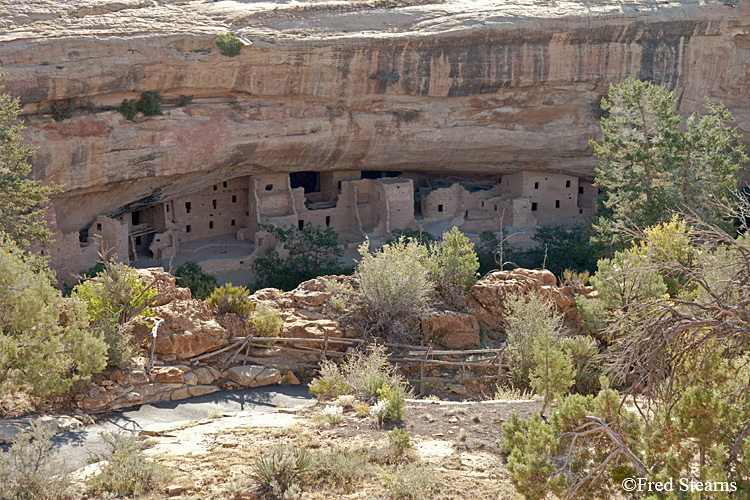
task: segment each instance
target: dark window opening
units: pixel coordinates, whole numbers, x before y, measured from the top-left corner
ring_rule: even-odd
[[[170,212],[170,208],[168,204],[166,206],[165,204],[166,212],[168,213]]]
[[[531,211],[537,211],[537,202],[532,202],[531,205]]]
[[[534,184],[534,189],[538,189],[539,188],[539,184],[540,183],[536,182]]]
[[[227,183],[225,180],[223,183],[223,187],[225,188],[227,187]]]
[[[186,225],[186,233],[190,233],[191,231],[191,227],[190,225]]]
[[[341,190],[342,186],[342,181],[338,181],[338,190]]]
[[[439,204],[437,208],[438,212],[443,212],[443,205],[441,204]]]
[[[584,188],[583,186],[579,186],[578,191],[579,194],[584,194]]]
[[[469,210],[465,211],[465,219],[468,219],[468,211]]]
[[[309,172],[296,172],[290,173],[290,180],[291,188],[293,189],[301,187],[304,188],[304,193],[320,192],[320,172]]]
[[[214,225],[213,221],[209,221],[209,229],[213,229]]]
[[[565,187],[567,188],[571,187],[571,182],[572,181],[568,180],[567,179]]]
[[[299,230],[303,230],[304,228],[304,220],[298,220],[298,226]]]
[[[485,207],[485,203],[483,200],[481,203],[482,208],[483,207]]]
[[[217,191],[218,187],[217,185],[214,185],[213,188],[214,191]]]
[[[217,200],[215,199],[211,201],[213,202],[212,203],[213,209],[216,209],[217,207]]]
[[[265,190],[268,191],[274,190],[273,189],[273,185],[271,184],[269,184],[265,186]]]
[[[233,218],[231,221],[231,226],[235,226],[236,224],[236,222]]]
[[[132,225],[134,225],[135,226],[140,224],[140,212],[138,211],[136,211],[131,213],[132,221],[131,219]]]
[[[381,171],[361,171],[360,178],[363,179],[378,179],[383,177],[383,172]]]
[[[583,209],[579,209],[579,214],[583,214]]]
[[[494,211],[498,211],[498,206],[496,205],[494,205]]]
[[[97,223],[96,227],[97,231],[101,231],[102,229],[102,225],[101,223]]]
[[[186,213],[188,213],[188,215],[191,211],[191,202],[186,202],[185,205]]]
[[[556,200],[555,203],[555,208],[560,208],[560,200]]]
[[[237,197],[236,195],[232,195],[232,203],[236,203],[237,201]]]
[[[330,216],[326,216],[325,220],[325,224],[326,226],[330,226],[330,222],[331,220]]]
[[[140,245],[142,244],[142,240],[141,236],[137,236],[135,239],[135,243],[136,245]]]
[[[82,243],[87,243],[88,241],[88,229],[82,229],[80,230],[79,231],[79,242]]]
[[[398,177],[403,172],[399,171],[386,171],[388,172],[384,172],[384,177],[393,178]]]

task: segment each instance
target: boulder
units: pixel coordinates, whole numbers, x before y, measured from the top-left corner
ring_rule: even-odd
[[[564,314],[570,326],[577,326],[577,311],[575,307],[575,297],[570,287],[558,287],[556,277],[548,270],[531,270],[518,268],[512,271],[497,271],[490,273],[475,283],[471,289],[472,300],[469,306],[475,313],[479,322],[492,329],[499,329],[504,323],[506,314],[505,304],[509,297],[519,294],[539,293],[553,301],[560,312]]]
[[[143,283],[148,284],[154,283],[154,287],[158,293],[157,300],[154,305],[156,307],[165,305],[176,300],[191,300],[191,293],[189,288],[184,288],[176,286],[176,278],[159,267],[156,268],[136,269],[136,272]]]
[[[257,387],[275,384],[279,382],[281,378],[281,372],[277,369],[256,365],[244,365],[232,367],[227,370],[227,375],[229,379],[241,386],[248,387]]]
[[[479,346],[480,342],[480,335],[479,324],[475,316],[465,313],[447,310],[445,311],[438,311],[422,317],[420,322],[423,336],[426,340],[439,338],[441,344],[450,349],[464,349]]]
[[[165,320],[164,324],[159,328],[156,340],[155,352],[160,355],[175,354],[178,359],[185,359],[202,354],[210,350],[214,350],[228,345],[229,332],[218,323],[206,303],[199,300],[176,300],[167,304],[153,309],[154,315]]]

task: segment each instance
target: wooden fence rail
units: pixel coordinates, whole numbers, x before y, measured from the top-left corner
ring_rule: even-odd
[[[419,393],[424,395],[424,383],[450,383],[480,380],[487,381],[505,378],[503,374],[503,357],[507,346],[503,345],[497,349],[477,349],[459,350],[435,349],[433,344],[423,345],[415,345],[391,343],[382,343],[386,347],[408,350],[400,356],[388,357],[390,361],[400,364],[419,365],[419,379],[407,379],[412,383],[419,383]],[[250,348],[269,348],[283,351],[316,354],[322,362],[330,357],[340,358],[345,356],[345,352],[329,350],[329,345],[358,345],[368,343],[362,339],[329,338],[327,331],[324,338],[277,337],[234,337],[230,339],[230,344],[220,349],[191,358],[190,362],[197,366],[199,361],[236,350],[225,364],[224,369],[237,360],[251,360],[257,364],[278,364],[273,361],[264,362],[265,360],[250,357]],[[445,366],[475,368],[496,368],[496,375],[488,375],[464,378],[447,378],[425,377],[425,369],[431,366]],[[479,354],[491,354],[492,356],[471,360],[456,360],[434,359],[435,356],[471,356]],[[311,367],[319,366],[307,363],[285,362],[284,365]],[[321,344],[321,349],[304,344]],[[286,343],[295,346],[274,345],[278,343]]]

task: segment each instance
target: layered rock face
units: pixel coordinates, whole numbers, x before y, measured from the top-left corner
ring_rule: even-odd
[[[365,3],[325,3],[259,5],[236,2],[123,1],[112,4],[88,1],[40,0],[36,2],[4,2],[0,50],[7,91],[19,96],[28,115],[27,137],[39,148],[33,159],[36,176],[65,185],[65,192],[54,199],[58,226],[67,233],[83,228],[98,214],[117,215],[195,191],[225,179],[266,171],[399,170],[457,173],[499,173],[538,169],[593,178],[594,161],[586,143],[598,134],[599,101],[611,84],[630,76],[654,81],[678,90],[683,113],[699,110],[705,96],[721,100],[733,111],[741,131],[750,137],[750,110],[745,95],[750,87],[750,4],[733,8],[721,2],[673,2],[656,6],[651,2],[568,2],[563,6],[494,0],[480,4],[453,0],[438,4],[419,2],[395,9],[373,9]],[[95,106],[115,105],[144,91],[161,91],[167,99],[163,115],[127,121],[116,111],[96,111]],[[222,55],[213,38],[232,29],[251,41],[236,58]],[[93,107],[61,122],[53,121],[48,114],[52,101],[92,101]],[[193,96],[191,104],[178,106],[179,95]]]

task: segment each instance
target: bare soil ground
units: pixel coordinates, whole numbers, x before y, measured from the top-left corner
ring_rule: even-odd
[[[429,499],[520,499],[509,482],[505,464],[506,458],[498,445],[502,424],[514,411],[525,417],[539,411],[540,405],[537,401],[445,402],[409,400],[402,424],[397,425],[410,434],[412,446],[403,453],[397,452],[389,443],[388,432],[394,425],[377,426],[370,417],[359,417],[352,408],[345,409],[342,419],[336,424],[324,423],[319,416],[326,403],[299,410],[279,408],[274,414],[219,416],[173,428],[167,427],[146,432],[153,445],[145,452],[172,471],[169,486],[147,497],[151,499],[181,498],[186,499],[244,499],[266,498],[248,475],[259,458],[266,456],[276,446],[290,445],[307,448],[316,464],[317,457],[351,453],[364,457],[360,463],[338,465],[337,469],[356,468],[356,479],[335,481],[313,474],[302,483],[302,498],[318,500],[334,498],[361,499],[380,499],[397,498],[391,485],[398,480],[403,464],[412,464],[424,475],[407,486],[415,491],[426,485]]]

